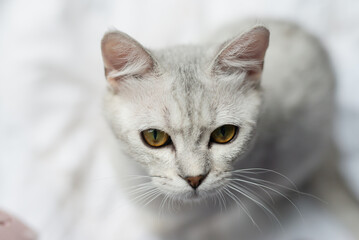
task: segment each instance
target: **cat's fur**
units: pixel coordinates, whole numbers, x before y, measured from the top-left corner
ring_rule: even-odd
[[[137,192],[146,197],[143,202],[157,221],[152,227],[154,234],[176,239],[249,239],[252,235],[251,231],[244,232],[241,227],[251,225],[253,220],[262,227],[275,217],[265,209],[268,198],[283,197],[277,193],[288,194],[291,181],[299,186],[320,165],[331,143],[334,87],[334,76],[327,55],[318,41],[312,36],[295,25],[276,21],[267,21],[264,26],[245,23],[217,35],[220,40],[197,46],[178,46],[160,50],[147,50],[126,34],[116,31],[108,32],[102,40],[102,50],[108,87],[105,99],[105,112],[125,157],[114,161],[120,180],[128,175],[148,175],[147,183],[141,185],[143,192]],[[148,147],[141,138],[141,131],[153,128],[163,130],[170,135],[174,144],[158,149]],[[210,133],[225,123],[239,126],[239,131],[233,142],[226,144],[209,144]],[[181,176],[195,176],[209,174],[195,192]],[[225,37],[240,32],[236,37],[220,42]],[[267,211],[268,218],[257,217]],[[235,206],[242,210],[227,212]],[[166,203],[177,209],[167,210]],[[217,204],[210,202],[211,197],[217,200]],[[260,187],[254,184],[263,184],[268,187]],[[144,191],[153,191],[148,196]],[[240,230],[242,238],[237,235]]]

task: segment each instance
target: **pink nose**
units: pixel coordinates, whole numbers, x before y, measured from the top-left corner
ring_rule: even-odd
[[[186,177],[184,178],[193,189],[196,189],[203,181],[205,179],[207,175],[198,175],[200,176],[190,177]]]

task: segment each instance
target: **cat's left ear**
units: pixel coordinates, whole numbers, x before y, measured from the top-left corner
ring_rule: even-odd
[[[219,52],[215,58],[214,62],[212,64],[212,72],[216,74],[222,74],[227,75],[229,74],[246,72],[248,77],[249,76],[255,77],[260,76],[261,72],[262,72],[265,54],[269,43],[269,33],[268,29],[262,26],[257,26],[246,32],[238,36],[225,45]]]

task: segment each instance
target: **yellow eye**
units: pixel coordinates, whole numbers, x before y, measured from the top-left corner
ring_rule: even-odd
[[[142,134],[143,138],[147,144],[153,147],[159,147],[164,146],[164,145],[169,143],[170,142],[170,138],[168,134],[162,131],[155,129],[149,129],[142,132]]]
[[[211,141],[214,142],[224,144],[222,143],[227,143],[234,138],[235,135],[237,131],[237,127],[232,125],[223,125],[212,132],[211,137]]]

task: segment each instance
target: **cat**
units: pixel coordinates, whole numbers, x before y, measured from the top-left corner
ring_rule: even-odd
[[[102,39],[101,47],[108,88],[104,98],[104,112],[124,157],[113,160],[120,185],[133,188],[127,192],[129,199],[136,200],[151,233],[159,239],[257,239],[259,230],[268,231],[280,221],[275,213],[281,206],[269,206],[268,202],[280,199],[291,202],[287,195],[299,192],[292,185],[301,186],[325,161],[326,155],[332,144],[332,122],[334,111],[335,77],[328,57],[319,40],[295,24],[267,19],[263,24],[256,24],[252,21],[236,24],[217,34],[201,45],[176,46],[159,50],[149,50],[125,33],[116,30],[107,32]],[[137,181],[122,181],[128,175],[138,175]]]

